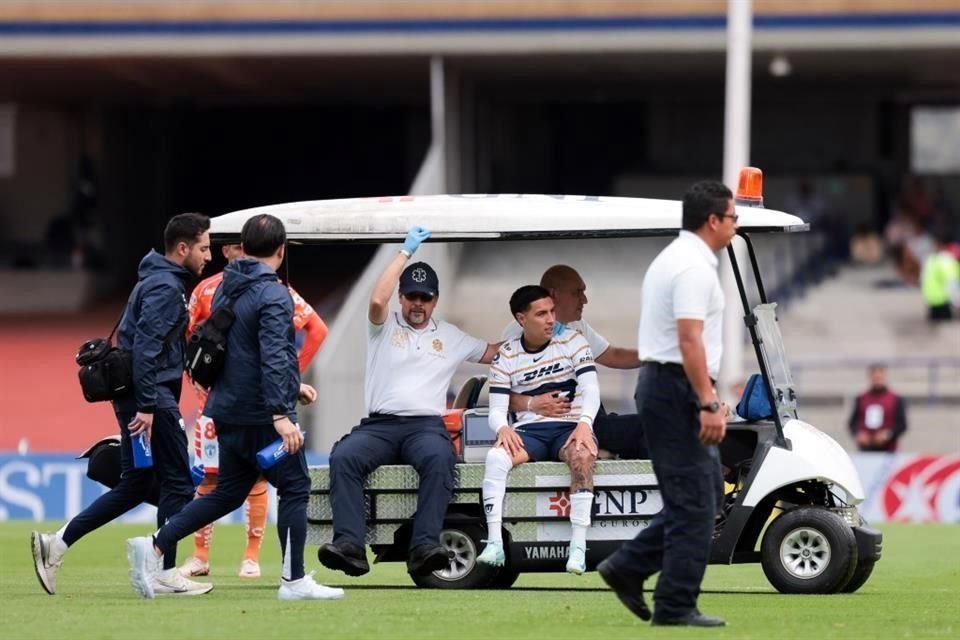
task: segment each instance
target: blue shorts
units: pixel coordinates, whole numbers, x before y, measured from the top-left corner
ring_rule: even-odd
[[[529,424],[516,428],[531,461],[559,461],[559,453],[578,424],[573,422],[562,422],[556,421]]]

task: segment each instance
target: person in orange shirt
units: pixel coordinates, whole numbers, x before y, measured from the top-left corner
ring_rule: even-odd
[[[247,537],[247,545],[238,575],[244,578],[260,577],[259,553],[267,517],[268,504],[267,481],[262,475],[252,489],[247,499],[244,512]],[[194,443],[197,459],[203,464],[204,478],[196,490],[197,497],[209,494],[216,488],[218,476],[218,445],[215,424],[202,413],[207,393],[195,385],[201,403],[194,429]],[[298,357],[300,373],[304,372],[318,351],[328,332],[327,326],[313,308],[293,288],[288,286],[294,305],[294,327],[297,332],[304,331],[304,338]],[[189,322],[186,334],[191,335],[197,325],[210,317],[214,295],[223,278],[222,271],[202,281],[194,289],[189,302]],[[214,525],[212,523],[194,533],[194,555],[179,568],[184,577],[209,575],[209,555]],[[243,256],[241,245],[233,244],[222,247],[223,255],[229,262]]]

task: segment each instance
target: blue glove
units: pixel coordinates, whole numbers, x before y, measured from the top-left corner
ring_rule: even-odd
[[[202,463],[198,463],[191,468],[191,475],[194,487],[196,487],[203,481],[205,473],[204,465]]]
[[[427,228],[419,226],[413,226],[409,231],[403,244],[403,249],[412,256],[419,247],[421,243],[429,238],[432,232]]]

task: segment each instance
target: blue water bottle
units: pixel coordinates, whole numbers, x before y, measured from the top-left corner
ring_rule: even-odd
[[[134,467],[140,469],[149,468],[153,467],[153,460],[151,446],[150,442],[145,431],[142,433],[131,438],[131,444],[133,456]]]
[[[284,458],[289,455],[283,448],[283,439],[279,438],[262,449],[257,454],[257,462],[261,470],[267,470]],[[300,430],[301,434],[305,435],[304,430]]]
[[[204,479],[205,475],[205,469],[203,464],[199,463],[191,467],[191,476],[193,484],[195,488],[201,484]]]

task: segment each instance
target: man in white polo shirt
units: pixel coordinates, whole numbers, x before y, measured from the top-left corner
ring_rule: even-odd
[[[725,434],[725,413],[714,389],[722,354],[722,321],[724,298],[717,272],[719,251],[728,246],[736,232],[737,220],[731,191],[721,183],[709,181],[694,184],[683,197],[682,229],[678,237],[659,254],[645,274],[642,289],[642,311],[638,333],[639,351],[645,359],[638,378],[635,399],[646,436],[664,506],[643,531],[598,566],[599,573],[627,608],[644,621],[652,617],[643,597],[643,580],[660,571],[654,597],[653,625],[724,626],[724,620],[703,615],[696,606],[708,558],[715,520],[724,494],[718,446]]]
[[[383,464],[411,464],[419,474],[418,504],[409,548],[408,571],[418,576],[449,567],[448,553],[439,543],[439,535],[454,484],[455,452],[441,417],[446,405],[446,394],[455,371],[462,361],[490,363],[498,347],[463,333],[455,325],[432,318],[439,294],[438,276],[428,264],[419,262],[406,266],[409,259],[430,233],[428,229],[413,226],[401,249],[376,282],[370,298],[365,393],[368,416],[335,446],[330,457],[330,496],[333,513],[334,540],[320,547],[317,557],[324,566],[356,577],[369,571],[364,548],[365,532],[364,482],[368,474]],[[400,312],[387,308],[399,281]]]
[[[541,276],[540,285],[548,291],[554,302],[556,315],[555,331],[559,333],[568,328],[579,331],[588,343],[597,363],[613,369],[634,369],[640,366],[637,350],[613,345],[583,318],[584,307],[588,302],[585,282],[579,273],[571,266],[559,264],[548,268]],[[647,457],[642,428],[636,414],[619,415],[606,413],[601,407],[592,426],[600,448],[622,459],[638,459]],[[547,417],[562,417],[570,412],[570,401],[553,391],[532,397],[513,394],[510,401],[510,410],[516,412],[530,410]],[[503,329],[502,336],[506,341],[521,337],[522,330],[516,322],[511,322]]]

